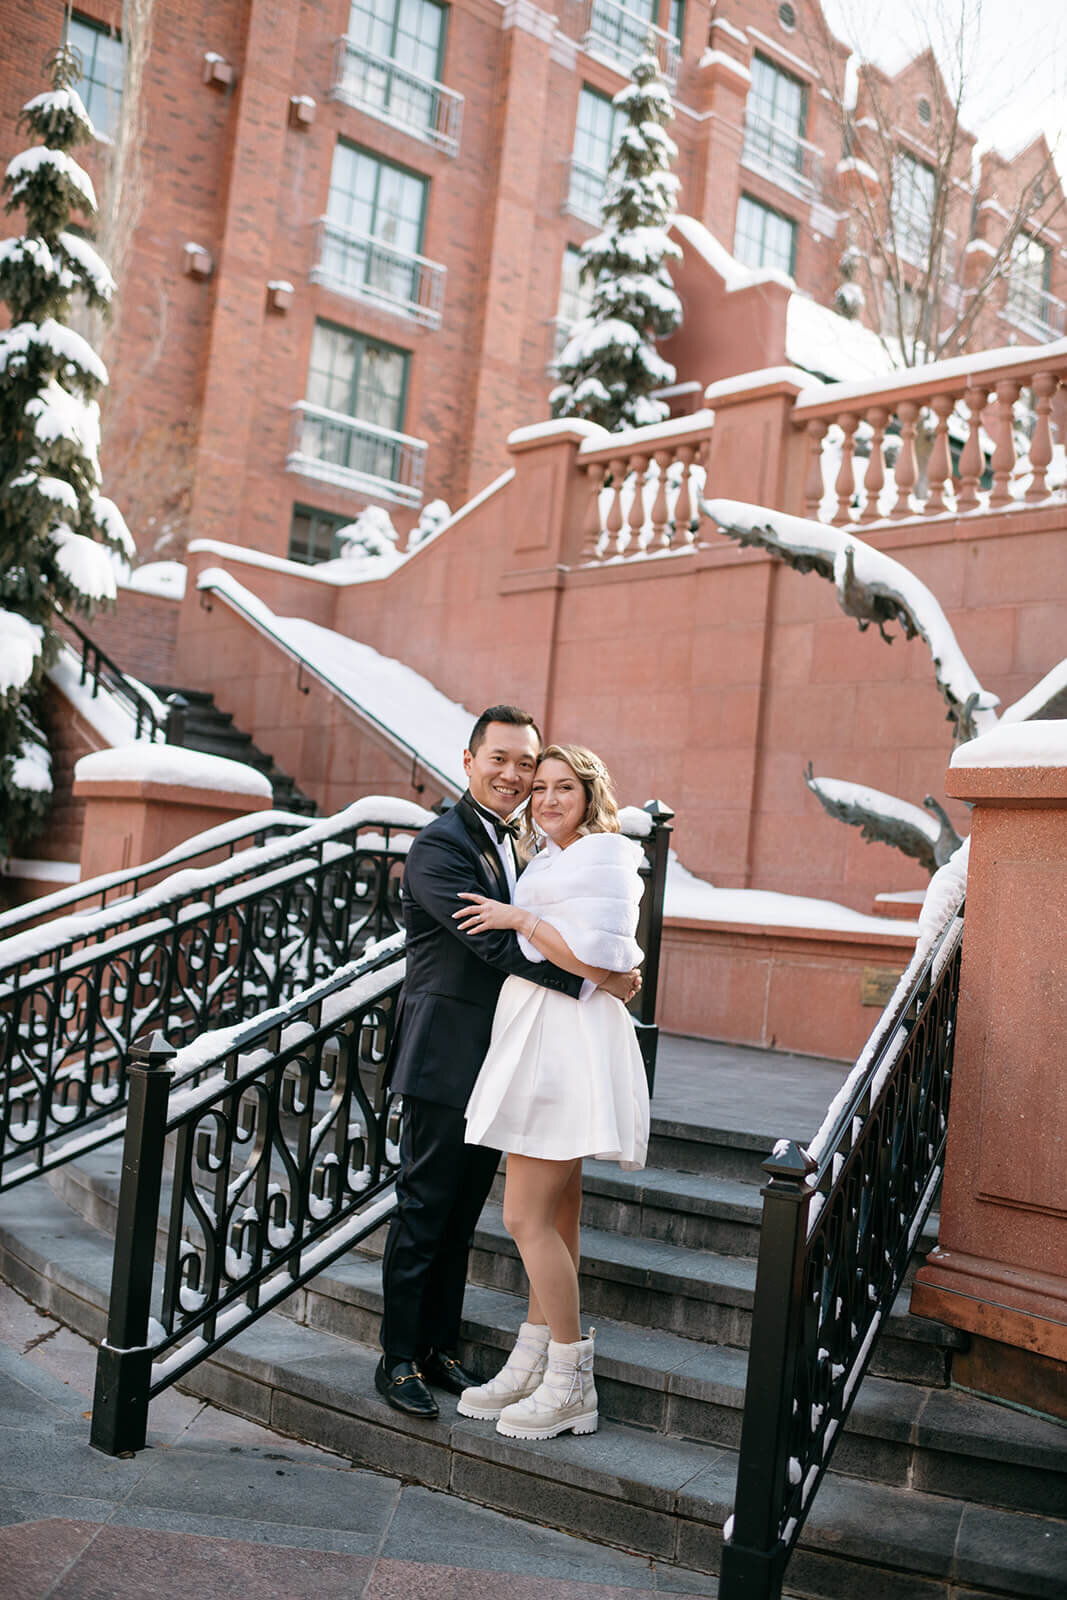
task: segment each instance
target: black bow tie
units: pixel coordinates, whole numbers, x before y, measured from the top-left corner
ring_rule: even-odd
[[[503,820],[494,813],[483,807],[471,797],[471,805],[481,818],[494,829],[498,843],[502,843],[506,836],[510,836],[513,841],[517,841],[520,834],[520,826],[518,822]]]

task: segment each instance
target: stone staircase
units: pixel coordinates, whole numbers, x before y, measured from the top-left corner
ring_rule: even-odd
[[[439,1422],[419,1425],[386,1408],[372,1390],[381,1295],[377,1239],[334,1265],[291,1301],[191,1373],[184,1386],[231,1409],[380,1469],[536,1521],[712,1575],[718,1570],[722,1525],[732,1506],[760,1213],[760,1162],[779,1133],[809,1139],[843,1070],[830,1064],[669,1039],[663,1041],[649,1168],[638,1174],[588,1162],[585,1183],[582,1290],[586,1315],[596,1326],[601,1428],[596,1437],[533,1443],[503,1439],[489,1426],[459,1418],[446,1397]],[[978,1596],[1063,1598],[1067,1587],[1067,1427],[987,1402],[950,1386],[951,1355],[964,1336],[908,1315],[906,1292],[898,1302],[787,1573],[789,1594],[845,1600],[978,1600]],[[0,1272],[39,1305],[94,1336],[101,1335],[120,1158],[114,1147],[0,1200]],[[523,1313],[521,1264],[500,1220],[499,1182],[476,1235],[463,1350],[470,1366],[486,1376],[499,1364]]]
[[[188,703],[184,743],[187,748],[245,763],[264,773],[271,783],[275,808],[312,816],[318,814],[318,805],[297,786],[296,782],[277,765],[271,755],[260,750],[250,736],[234,726],[232,715],[221,710],[215,705],[213,695],[205,691],[152,684],[152,689],[163,701],[173,694],[180,694]]]

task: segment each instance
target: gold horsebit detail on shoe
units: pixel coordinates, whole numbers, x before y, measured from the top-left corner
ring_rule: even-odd
[[[413,1379],[424,1381],[423,1373],[417,1369],[411,1373],[397,1378],[390,1379],[391,1383],[398,1385]]]

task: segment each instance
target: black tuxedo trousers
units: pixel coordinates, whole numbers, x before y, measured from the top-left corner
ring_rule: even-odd
[[[464,1291],[473,1234],[501,1157],[498,1151],[464,1143],[465,1116],[462,1110],[413,1097],[405,1097],[401,1139],[401,1171],[397,1183],[397,1210],[391,1222],[383,1262],[385,1305],[381,1334],[382,1348],[392,1360],[415,1360],[433,1349],[451,1351],[458,1345]]]

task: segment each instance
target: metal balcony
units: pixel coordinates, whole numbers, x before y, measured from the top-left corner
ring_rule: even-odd
[[[1004,317],[1035,339],[1045,342],[1063,337],[1067,323],[1064,303],[1044,289],[1022,280],[1013,281],[1009,275],[1007,297],[1003,312]]]
[[[395,248],[375,238],[350,229],[325,216],[315,223],[315,254],[310,279],[342,295],[370,303],[433,328],[440,326],[446,271],[443,265]]]
[[[291,407],[290,447],[286,462],[287,469],[343,488],[361,490],[403,505],[418,505],[421,501],[427,442],[301,400]]]
[[[676,86],[680,61],[680,42],[677,37],[658,27],[641,14],[631,10],[617,0],[588,0],[581,48],[588,53],[602,57],[627,74],[639,56],[645,53],[651,41],[662,73],[672,88]]]
[[[741,164],[796,194],[809,198],[821,191],[823,152],[791,130],[764,117],[754,110],[746,108]]]
[[[423,140],[452,156],[458,154],[464,100],[462,95],[435,81],[424,78],[390,59],[370,50],[355,39],[345,36],[336,42],[331,97],[370,114]]]

